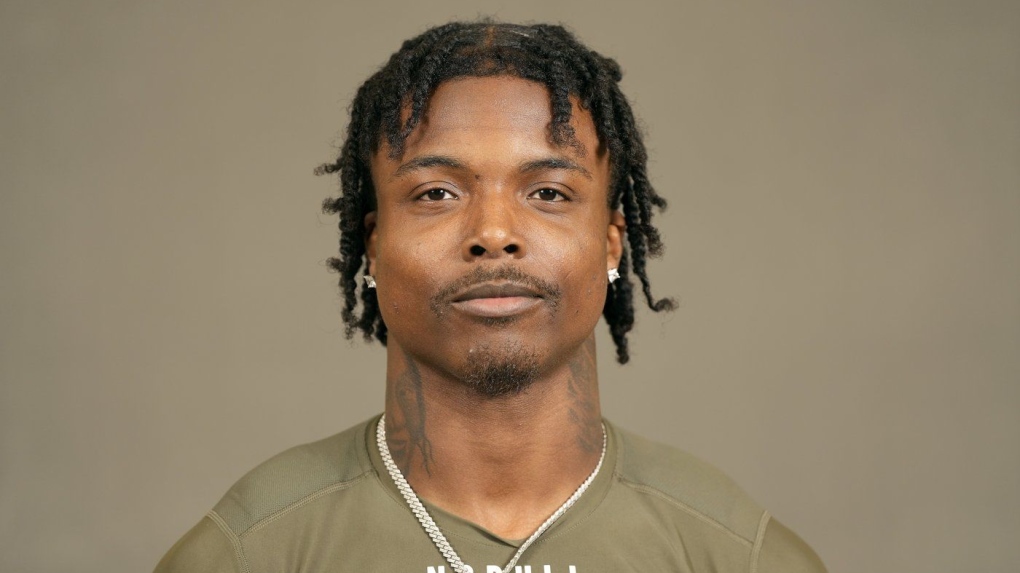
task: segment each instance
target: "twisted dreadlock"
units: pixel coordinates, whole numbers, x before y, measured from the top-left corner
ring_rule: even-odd
[[[579,146],[571,125],[571,95],[579,99],[580,105],[591,112],[599,138],[609,149],[611,181],[608,199],[610,209],[622,209],[626,224],[627,243],[619,267],[620,278],[609,286],[603,312],[617,348],[617,362],[626,363],[629,359],[627,336],[634,322],[632,271],[638,277],[646,302],[653,311],[673,310],[675,302],[670,298],[654,299],[646,271],[646,257],[660,255],[663,247],[658,230],[651,223],[654,208],[665,209],[666,201],[653,190],[646,173],[647,154],[631,108],[618,86],[623,74],[617,63],[585,47],[568,30],[556,25],[516,25],[487,21],[457,22],[435,27],[405,42],[386,64],[359,88],[351,107],[346,139],[337,160],[317,167],[316,174],[339,173],[341,196],[324,200],[323,211],[339,215],[340,256],[328,259],[330,268],[339,273],[344,300],[342,315],[348,339],[359,329],[368,341],[373,335],[385,345],[388,333],[373,289],[361,288],[362,313],[356,314],[359,271],[367,272],[363,221],[366,214],[375,209],[375,194],[369,170],[370,157],[378,151],[384,136],[394,158],[401,156],[405,140],[421,121],[431,94],[442,82],[456,77],[510,75],[545,85],[549,91],[552,111],[550,138],[557,145]],[[402,110],[409,113],[401,122]]]

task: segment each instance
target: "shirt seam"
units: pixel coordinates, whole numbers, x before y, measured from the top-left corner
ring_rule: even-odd
[[[767,510],[763,510],[759,523],[754,543],[752,550],[749,568],[749,573],[757,573],[759,559],[763,544],[766,529],[771,517]]]
[[[586,515],[578,517],[576,521],[568,526],[554,528],[551,532],[545,533],[535,540],[529,550],[544,545],[570,533],[590,520],[601,507],[609,495],[612,488],[612,478],[619,476],[618,471],[621,466],[622,445],[618,440],[615,445],[616,450],[614,463],[609,483],[604,489],[601,497],[590,509]],[[466,541],[495,548],[505,548],[509,545],[500,541],[480,540],[474,539],[454,533],[446,533],[447,537],[454,537]],[[611,439],[619,439],[612,436],[613,427],[609,421],[603,417],[602,421]],[[510,544],[510,547],[518,547],[527,538],[519,540],[516,545]]]
[[[618,476],[617,470],[620,466],[621,451],[622,447],[617,443],[614,465],[609,483],[604,489],[601,496],[586,515],[578,517],[575,522],[565,527],[556,527],[540,536],[529,549],[538,547],[570,533],[593,518],[610,494],[612,487],[612,479]],[[506,542],[502,540],[489,540],[480,531],[475,534],[480,535],[482,539],[452,531],[443,531],[444,536],[450,539],[454,539],[489,549],[505,549],[509,547],[518,548],[526,538],[518,539],[516,544]],[[375,470],[373,465],[371,472],[375,474],[380,486],[396,503],[413,515],[405,500],[395,494],[382,483],[383,477],[381,473]],[[602,423],[606,424],[607,432],[611,432],[612,428],[609,422],[604,419]]]
[[[326,495],[349,488],[366,477],[366,472],[352,479],[327,486],[308,495],[258,520],[238,535],[238,540],[259,530],[278,518],[315,500]]]
[[[228,525],[223,519],[215,510],[210,510],[207,515],[225,535],[233,548],[235,558],[240,568],[241,573],[250,573],[250,568],[246,559],[241,542],[238,536],[234,534]]]
[[[565,535],[567,535],[593,518],[602,505],[609,494],[609,487],[606,490],[601,498],[592,506],[587,514],[578,517],[575,522],[565,527],[555,529],[550,533],[541,535],[532,545],[529,549],[534,548],[555,540]],[[505,548],[508,546],[518,548],[527,538],[518,539],[516,544],[508,544],[504,542],[491,541],[487,539],[482,540],[474,539],[453,532],[444,534],[448,537],[451,537],[489,547],[494,548]]]
[[[623,477],[617,474],[621,483],[637,491],[658,497],[711,526],[725,533],[743,545],[749,548],[753,547],[753,543],[741,535],[714,519],[692,507],[653,487],[630,481]]]

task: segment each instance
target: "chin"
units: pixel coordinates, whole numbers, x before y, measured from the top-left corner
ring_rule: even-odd
[[[538,354],[534,349],[527,348],[518,343],[505,343],[497,346],[489,345],[478,346],[469,350],[462,378],[466,384],[479,394],[488,398],[498,398],[518,395],[526,389],[538,378],[540,361]]]

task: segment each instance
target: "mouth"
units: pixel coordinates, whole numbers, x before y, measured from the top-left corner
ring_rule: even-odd
[[[537,306],[543,302],[543,298],[540,292],[530,287],[517,283],[484,283],[475,285],[456,294],[452,299],[453,308],[470,315],[485,318],[496,318],[509,317],[523,313]]]

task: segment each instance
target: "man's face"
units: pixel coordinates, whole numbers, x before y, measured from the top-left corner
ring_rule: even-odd
[[[423,121],[408,138],[402,156],[393,160],[386,145],[372,158],[371,171],[377,197],[377,211],[366,217],[368,255],[383,318],[388,328],[390,352],[403,350],[424,368],[473,384],[485,394],[498,395],[516,391],[521,384],[488,388],[485,377],[535,378],[565,365],[592,332],[604,305],[608,268],[616,267],[621,253],[622,216],[608,208],[609,156],[600,144],[590,114],[574,104],[572,123],[580,148],[554,145],[549,139],[550,101],[545,86],[509,76],[449,80],[435,90]]]

